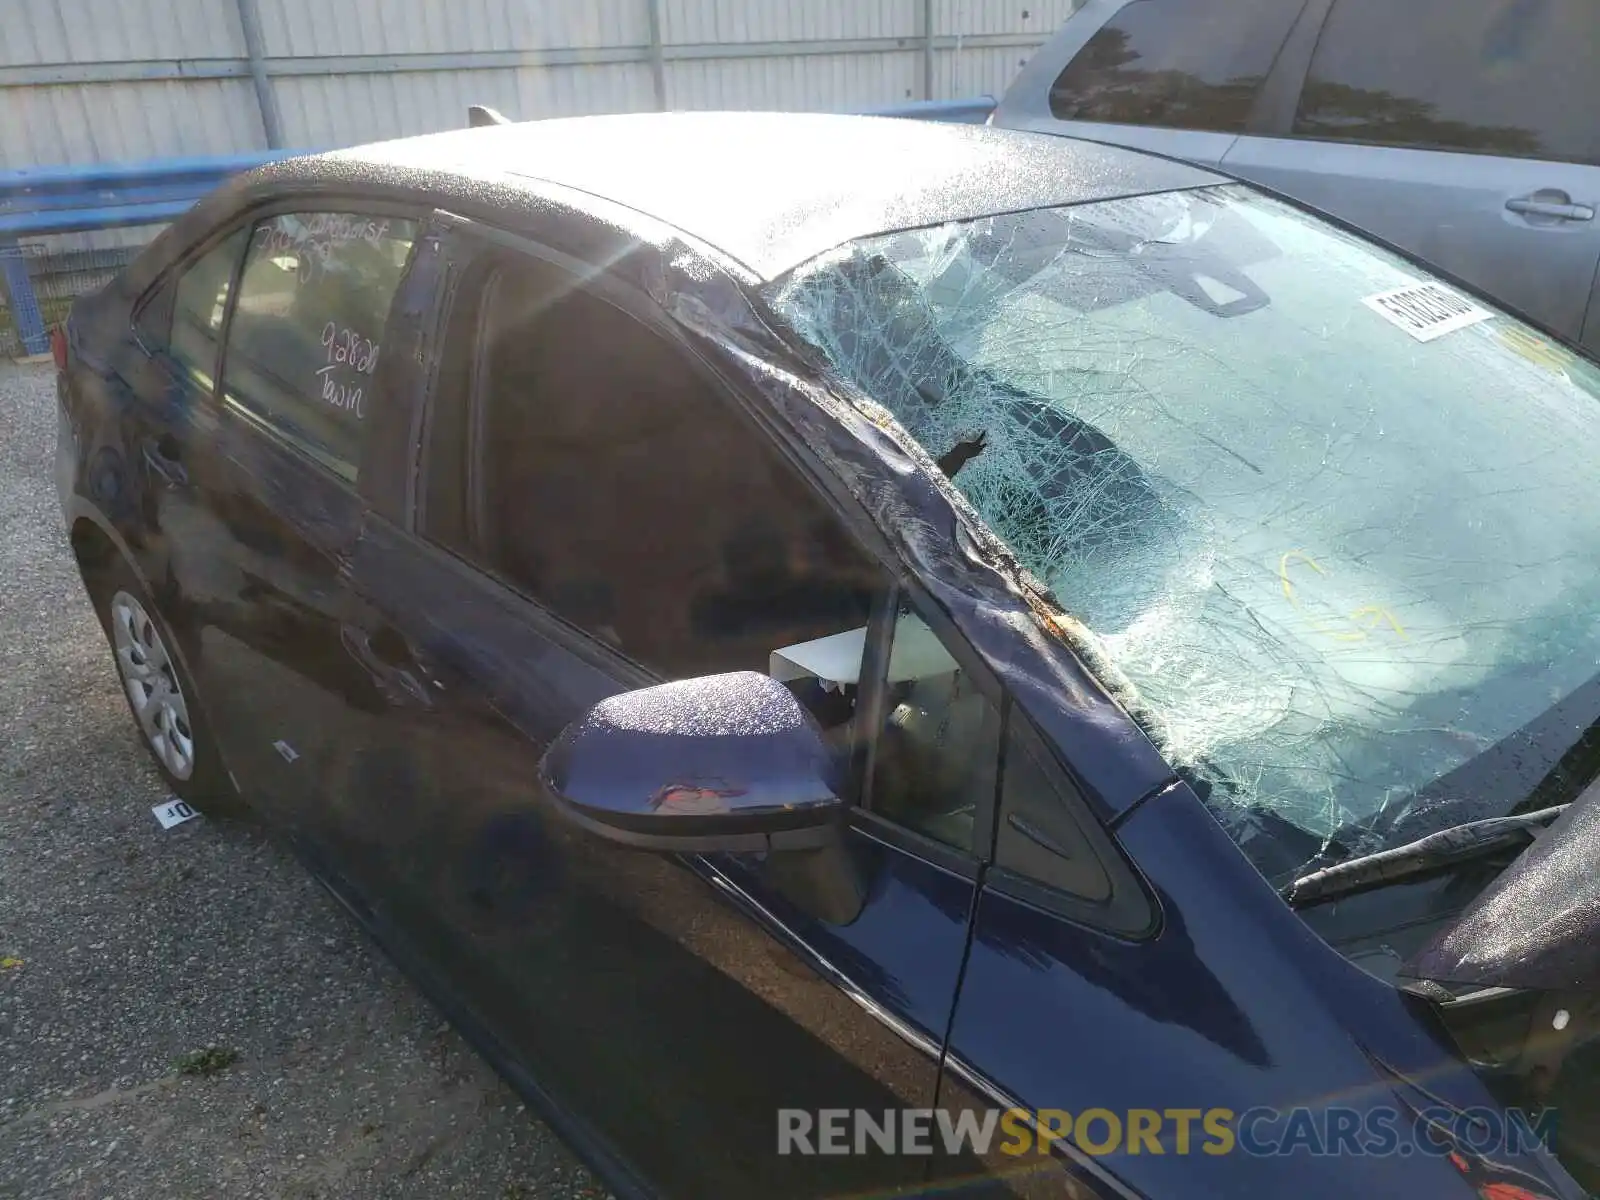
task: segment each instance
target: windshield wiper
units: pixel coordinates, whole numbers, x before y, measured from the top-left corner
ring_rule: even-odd
[[[1329,899],[1366,890],[1469,861],[1532,841],[1541,830],[1556,820],[1569,806],[1564,804],[1531,813],[1473,821],[1439,831],[1404,845],[1347,860],[1297,878],[1280,892],[1291,907],[1303,907]]]

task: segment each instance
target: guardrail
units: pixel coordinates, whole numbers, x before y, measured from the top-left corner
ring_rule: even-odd
[[[0,172],[0,274],[6,290],[12,319],[25,354],[47,353],[48,339],[21,238],[169,223],[233,174],[285,157],[285,152],[260,152],[222,157],[172,159],[75,167],[56,166]]]
[[[75,167],[55,166],[0,172],[0,276],[8,296],[11,316],[25,354],[48,353],[48,336],[27,260],[29,256],[18,239],[170,222],[233,174],[301,152],[269,151],[220,157],[172,159]],[[985,96],[958,100],[921,102],[869,110],[869,115],[976,124],[985,122],[996,102]]]

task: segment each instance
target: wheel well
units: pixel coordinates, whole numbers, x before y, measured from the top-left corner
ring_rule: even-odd
[[[86,583],[90,583],[116,560],[118,552],[115,545],[107,534],[89,518],[79,518],[71,528],[70,541],[73,552]]]

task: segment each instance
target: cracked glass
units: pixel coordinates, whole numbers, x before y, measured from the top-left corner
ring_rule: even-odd
[[[1269,879],[1413,839],[1442,826],[1549,802],[1582,739],[1600,716],[1600,511],[1589,490],[1600,473],[1600,375],[1595,366],[1486,303],[1453,290],[1417,266],[1287,205],[1233,185],[992,217],[866,239],[838,248],[769,285],[770,306],[829,362],[835,387],[855,404],[892,413],[1065,612],[1079,619],[1109,685]],[[1384,294],[1431,284],[1419,313],[1397,312]]]

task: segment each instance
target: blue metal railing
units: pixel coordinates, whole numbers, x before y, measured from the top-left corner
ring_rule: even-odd
[[[232,175],[286,156],[282,151],[257,153],[205,158],[184,158],[74,167],[57,166],[0,172],[0,278],[4,282],[13,323],[25,354],[41,354],[48,351],[48,337],[20,238],[169,223]]]
[[[73,167],[55,166],[0,172],[0,276],[8,296],[11,316],[26,354],[47,353],[48,337],[20,238],[169,223],[233,174],[293,155],[293,151],[269,151],[219,157],[170,159]],[[984,123],[996,101],[987,97],[914,103],[869,110],[871,115],[973,124]]]
[[[287,152],[273,151],[218,157],[169,159],[75,167],[47,167],[0,172],[0,239],[97,230],[171,221],[231,175],[287,156]]]

